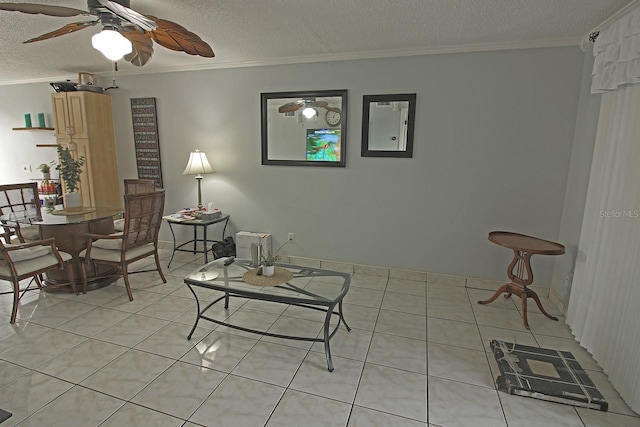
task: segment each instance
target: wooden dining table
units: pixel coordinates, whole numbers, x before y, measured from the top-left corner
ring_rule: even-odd
[[[67,268],[73,268],[73,276],[76,280],[81,280],[82,276],[80,252],[87,247],[87,233],[106,234],[114,233],[113,217],[122,213],[122,208],[96,207],[94,208],[84,208],[76,212],[64,212],[42,209],[41,218],[30,223],[39,226],[41,238],[55,238],[55,243],[59,250],[69,253],[74,258],[69,266],[61,270],[51,270],[46,273],[45,282],[60,285],[69,284],[70,276]],[[117,268],[90,263],[86,265],[87,277],[87,290],[94,290],[108,285],[118,280]],[[73,292],[72,287],[68,286],[52,287],[50,292]]]
[[[488,304],[496,300],[503,292],[506,299],[514,295],[519,296],[521,300],[523,321],[526,329],[530,329],[527,314],[527,298],[533,298],[541,312],[550,319],[558,321],[557,317],[551,315],[544,309],[536,292],[528,287],[533,283],[533,273],[530,261],[531,257],[536,254],[543,255],[560,255],[565,253],[565,247],[558,243],[526,235],[503,231],[494,231],[489,233],[488,238],[492,243],[511,249],[515,255],[507,268],[507,274],[511,282],[503,285],[497,290],[491,298],[483,301],[478,301],[478,304]]]

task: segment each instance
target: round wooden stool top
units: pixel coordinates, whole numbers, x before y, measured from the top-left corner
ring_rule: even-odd
[[[534,254],[553,255],[557,255],[564,254],[565,250],[564,246],[558,243],[534,237],[516,233],[501,231],[494,231],[489,233],[488,239],[495,244],[515,250],[521,251]]]

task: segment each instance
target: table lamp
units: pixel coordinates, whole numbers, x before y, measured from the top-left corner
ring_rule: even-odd
[[[198,209],[202,209],[201,185],[201,181],[203,178],[203,174],[216,173],[208,161],[205,153],[200,151],[199,149],[196,149],[195,152],[191,152],[188,163],[183,173],[184,175],[190,174],[194,174],[197,181],[198,189]]]

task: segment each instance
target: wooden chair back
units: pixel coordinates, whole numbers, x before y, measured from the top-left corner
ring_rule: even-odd
[[[35,181],[31,183],[24,183],[0,185],[0,238],[6,243],[10,243],[12,236],[19,236],[19,224],[11,221],[11,217],[20,218],[24,220],[30,217],[36,218],[40,218],[40,203],[38,191],[38,185]]]
[[[125,206],[124,242],[123,249],[125,251],[134,247],[152,243],[156,246],[164,210],[165,194],[165,190],[159,190],[148,193],[130,194],[124,194]]]
[[[156,181],[152,179],[124,179],[124,186],[125,194],[136,194],[152,192],[157,190],[156,185]]]
[[[2,216],[8,215],[12,213],[17,214],[24,214],[34,209],[36,214],[40,214],[40,204],[38,190],[38,184],[34,182],[32,183],[24,183],[0,185],[0,209]]]

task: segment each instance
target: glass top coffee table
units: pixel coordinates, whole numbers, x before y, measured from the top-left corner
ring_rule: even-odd
[[[334,370],[329,343],[342,322],[347,330],[351,330],[343,316],[343,299],[349,290],[350,282],[350,274],[321,269],[276,263],[275,274],[270,277],[258,275],[258,268],[252,267],[250,261],[234,260],[230,258],[220,258],[194,271],[185,277],[184,281],[194,295],[197,306],[197,318],[187,338],[190,340],[201,318],[222,325],[240,330],[274,337],[306,341],[323,342],[329,371]],[[224,301],[224,307],[228,309],[230,297],[267,301],[307,308],[324,312],[323,337],[304,337],[278,334],[255,330],[217,320],[207,316],[207,310],[220,301]],[[198,287],[220,291],[224,294],[202,308],[198,297],[194,289]],[[329,327],[332,315],[336,315],[338,320],[334,328]]]

